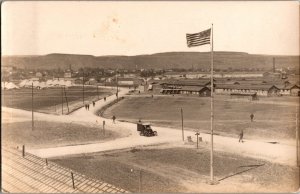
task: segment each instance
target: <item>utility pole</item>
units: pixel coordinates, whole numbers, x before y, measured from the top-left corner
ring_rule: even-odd
[[[61,97],[62,103],[61,101],[62,109],[62,116],[63,114],[63,87],[61,87],[62,94]]]
[[[83,105],[85,103],[84,98],[84,70],[83,73],[83,78],[82,82],[83,88],[83,95],[82,93],[83,97]]]
[[[182,127],[182,139],[184,142],[184,133],[183,120],[183,109],[181,107],[181,113]]]
[[[105,137],[105,119],[103,122],[103,133]]]
[[[199,140],[198,136],[201,134],[198,132],[195,134],[197,137],[197,150],[198,148]]]
[[[299,129],[298,124],[299,126],[298,119],[298,105],[296,108],[296,150],[297,162],[297,166],[300,166],[299,159]]]
[[[65,85],[64,87],[64,92],[67,105],[68,113],[69,113],[68,98],[67,100]]]
[[[33,108],[34,110],[34,100],[33,87],[33,81],[32,84],[32,132],[34,129],[34,113]]]
[[[139,193],[143,192],[142,191],[142,169],[140,169],[139,174]]]
[[[117,94],[117,100],[118,98],[118,73],[117,71],[116,78],[116,83],[117,91],[116,96]]]

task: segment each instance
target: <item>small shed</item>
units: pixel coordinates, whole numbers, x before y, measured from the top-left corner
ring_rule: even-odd
[[[300,96],[300,87],[297,85],[293,85],[295,86],[292,86],[290,90],[291,94],[291,96]]]
[[[258,98],[257,93],[232,93],[230,94],[231,98],[244,98],[248,99],[252,101],[253,100],[258,100]]]

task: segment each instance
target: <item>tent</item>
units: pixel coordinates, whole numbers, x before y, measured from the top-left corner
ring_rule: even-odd
[[[53,80],[52,85],[55,86],[59,86],[59,81],[57,80]]]
[[[40,82],[39,86],[41,90],[42,89],[47,87],[46,82]]]
[[[68,87],[72,86],[72,82],[69,80],[65,82],[65,86]]]
[[[65,81],[63,80],[59,80],[58,82],[59,86],[65,86]]]
[[[53,80],[48,80],[47,79],[46,84],[48,87],[53,85]]]
[[[23,80],[19,83],[19,87],[24,87],[28,81],[26,78],[25,80]]]
[[[8,89],[6,90],[13,89],[18,89],[19,87],[13,83],[11,82],[7,83],[5,86],[4,84],[4,89]]]
[[[24,87],[30,87],[31,88],[33,81],[29,80],[25,83]]]
[[[39,81],[33,81],[33,87],[39,87],[40,84]]]
[[[1,82],[1,88],[2,90],[5,89],[5,86],[7,82]]]

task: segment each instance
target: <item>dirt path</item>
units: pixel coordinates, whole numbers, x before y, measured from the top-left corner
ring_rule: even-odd
[[[84,108],[81,108],[69,115],[54,115],[39,113],[35,113],[35,119],[60,122],[72,122],[74,121],[92,124],[98,123],[101,127],[104,120],[105,122],[105,127],[109,128],[110,130],[121,131],[125,129],[131,131],[131,136],[122,138],[107,142],[82,145],[67,146],[51,148],[27,150],[31,153],[43,158],[48,158],[68,155],[98,152],[119,149],[123,149],[132,147],[152,145],[162,143],[169,143],[181,146],[185,143],[182,142],[182,134],[181,130],[176,130],[165,127],[152,127],[159,132],[157,137],[149,137],[139,136],[136,130],[136,125],[132,123],[118,121],[114,124],[111,119],[106,119],[95,115],[98,110],[105,105],[115,100],[117,96],[113,95],[106,98],[106,102],[102,99],[96,102],[95,108],[91,103],[89,111]],[[219,136],[215,134],[214,139],[214,146],[215,150],[238,154],[251,157],[264,159],[273,162],[295,166],[296,164],[296,146],[291,145],[273,144],[264,142],[249,140],[246,139],[244,143],[239,143],[237,138]],[[2,108],[7,121],[13,122],[18,119],[9,117],[13,111],[23,120],[31,118],[31,113],[32,112],[8,108]],[[210,134],[201,134],[204,144],[208,145],[210,141]],[[124,88],[120,88],[119,97],[125,96],[129,90]],[[195,140],[195,133],[190,131],[185,131],[185,136],[191,136]]]

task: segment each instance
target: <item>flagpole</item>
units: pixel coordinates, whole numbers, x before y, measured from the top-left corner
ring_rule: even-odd
[[[214,176],[213,163],[214,165],[213,158],[213,136],[214,112],[214,93],[214,84],[213,73],[214,69],[213,58],[213,25],[212,23],[211,30],[211,64],[211,145],[210,162],[210,178],[211,184],[214,184]]]
[[[211,130],[211,141],[210,160],[210,180],[207,181],[207,183],[212,185],[219,184],[217,183],[219,182],[214,180],[214,173],[213,166],[214,168],[213,155],[213,141],[214,121],[214,75],[213,77],[214,66],[213,61],[214,63],[213,54],[213,24],[212,24],[210,29],[197,33],[191,34],[186,34],[187,42],[188,47],[201,46],[201,45],[210,44],[211,48],[211,77],[210,75],[211,81]],[[211,37],[211,39],[208,38]]]

